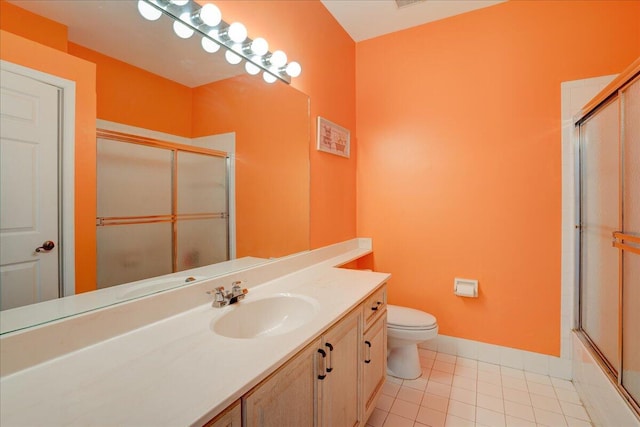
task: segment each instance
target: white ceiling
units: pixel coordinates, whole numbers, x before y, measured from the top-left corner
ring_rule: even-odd
[[[501,3],[506,0],[491,1],[477,0],[424,0],[399,8],[394,0],[321,0],[324,5],[353,39],[357,42],[456,15]]]

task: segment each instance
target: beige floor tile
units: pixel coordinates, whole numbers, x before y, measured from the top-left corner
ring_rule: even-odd
[[[425,407],[421,407],[416,418],[416,422],[431,427],[444,427],[446,418],[446,413]]]
[[[410,419],[394,414],[390,413],[387,417],[384,423],[383,427],[414,427],[414,420]]]
[[[476,405],[471,405],[461,402],[451,400],[449,403],[447,413],[448,415],[452,415],[471,421],[475,422],[476,409]]]
[[[475,391],[457,387],[452,387],[450,395],[450,399],[458,401],[469,404],[476,405],[476,393]]]
[[[476,404],[477,406],[497,412],[504,413],[504,401],[502,397],[499,398],[479,393],[477,395],[477,400]]]
[[[506,415],[506,426],[509,427],[536,427],[536,423],[508,415]]]
[[[403,386],[400,389],[395,399],[400,399],[406,401],[417,404],[420,404],[423,398],[424,392],[413,388]]]
[[[558,413],[545,410],[544,409],[534,408],[534,412],[537,424],[540,425],[550,427],[563,427],[567,426],[567,424],[564,415]]]
[[[506,427],[505,415],[503,413],[489,410],[490,409],[482,408],[478,407],[476,413],[476,423],[487,426],[494,427]]]
[[[429,381],[433,381],[438,382],[444,384],[451,385],[453,381],[453,374],[433,369],[429,378]]]
[[[509,401],[506,399],[504,403],[505,407],[505,414],[531,422],[535,422],[535,418],[533,408],[532,406]]]
[[[367,421],[367,424],[372,426],[375,427],[383,427],[384,423],[385,420],[388,414],[388,412],[378,409],[374,409],[371,415]]]
[[[446,419],[445,426],[446,427],[475,427],[475,422],[464,419],[450,414],[448,414]]]
[[[414,420],[415,420],[417,414],[420,406],[419,404],[409,402],[398,399],[396,399],[388,413],[397,415]]]
[[[454,375],[453,380],[452,386],[466,389],[474,391],[478,390],[477,389],[477,380],[475,379],[470,378],[462,376]]]
[[[376,408],[380,409],[387,412],[389,411],[394,401],[394,397],[383,394],[381,394],[376,403]]]
[[[562,411],[566,416],[586,421],[590,421],[590,418],[584,407],[581,405],[560,401]]]
[[[427,393],[434,394],[448,398],[450,394],[451,388],[452,387],[448,385],[430,381],[427,386],[426,391]]]
[[[431,409],[446,413],[448,406],[449,402],[449,398],[429,393],[425,393],[422,401],[421,406]]]

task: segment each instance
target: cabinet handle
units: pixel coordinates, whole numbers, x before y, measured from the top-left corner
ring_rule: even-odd
[[[367,354],[365,357],[365,358],[364,362],[368,364],[369,363],[371,362],[371,342],[369,341],[365,341],[365,345],[367,346],[366,352]]]
[[[322,367],[321,371],[322,373],[318,375],[318,379],[321,380],[325,379],[326,375],[326,368],[324,360],[326,356],[326,352],[324,350],[320,349],[318,349],[318,353],[322,356]]]
[[[327,373],[332,372],[333,368],[332,367],[332,354],[333,348],[332,344],[328,343],[326,343],[325,346],[329,349],[327,365],[326,371]]]
[[[379,307],[382,303],[381,301],[377,301],[376,304],[377,305],[372,306],[371,309],[373,311],[377,311]]]

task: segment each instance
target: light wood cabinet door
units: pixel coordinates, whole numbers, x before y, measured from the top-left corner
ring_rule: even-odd
[[[319,425],[329,427],[343,427],[356,426],[360,424],[359,398],[359,375],[360,363],[358,363],[360,355],[361,329],[361,310],[357,309],[348,315],[323,335],[322,348],[326,353],[324,361],[326,369],[326,378],[318,380],[319,394]]]
[[[241,405],[239,400],[238,400],[213,419],[207,423],[206,423],[204,427],[242,427],[241,412]]]
[[[287,427],[314,426],[316,378],[316,355],[322,341],[316,340],[295,356],[282,367],[243,397],[243,403],[245,410],[245,426],[250,427]]]
[[[386,326],[386,309],[372,326],[365,333],[363,339],[363,354],[361,359],[363,370],[362,374],[364,414],[364,420],[367,420],[375,408],[376,401],[381,393],[386,377],[386,351],[387,347]]]

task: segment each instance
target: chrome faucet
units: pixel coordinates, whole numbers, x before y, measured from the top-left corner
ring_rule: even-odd
[[[233,304],[243,299],[248,292],[247,288],[242,288],[242,281],[235,281],[232,283],[232,287],[230,291],[225,291],[225,288],[221,286],[212,291],[207,291],[208,294],[214,294],[214,300],[211,306],[217,308],[222,307]]]

